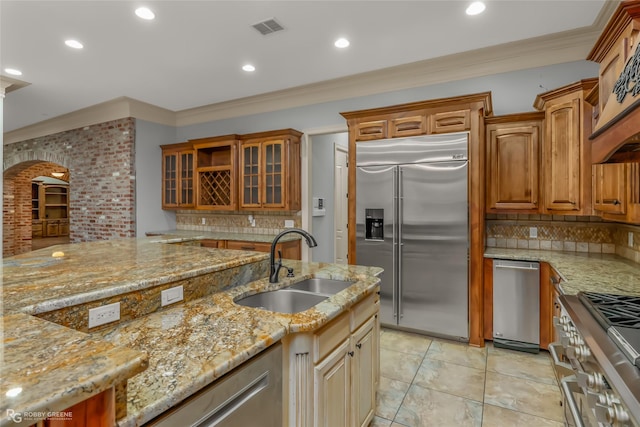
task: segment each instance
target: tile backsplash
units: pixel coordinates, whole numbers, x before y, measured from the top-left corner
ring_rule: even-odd
[[[266,234],[273,235],[277,234],[284,229],[284,224],[285,220],[293,220],[294,227],[301,228],[302,222],[302,218],[298,212],[245,212],[241,213],[235,212],[220,212],[185,210],[178,210],[176,213],[176,228],[179,230],[189,230],[254,234]],[[254,224],[249,220],[250,216],[254,219]]]
[[[590,216],[554,216],[550,215],[498,214],[487,214],[486,219],[486,247],[534,249],[594,253],[615,253],[630,260],[640,263],[640,227],[604,221],[600,217]],[[633,246],[628,245],[630,232],[633,237]],[[531,237],[531,231],[535,232],[535,237]]]

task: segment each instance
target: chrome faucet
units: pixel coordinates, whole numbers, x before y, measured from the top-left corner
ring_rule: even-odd
[[[269,283],[278,283],[278,276],[282,263],[281,253],[279,253],[279,257],[278,261],[275,261],[275,249],[278,242],[281,237],[285,235],[290,233],[294,233],[302,235],[306,239],[307,245],[311,248],[317,246],[317,242],[313,236],[304,230],[295,228],[290,228],[292,229],[287,229],[281,232],[276,236],[272,242],[270,252],[270,270]]]

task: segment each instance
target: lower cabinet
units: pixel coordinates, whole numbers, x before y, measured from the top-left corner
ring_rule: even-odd
[[[280,251],[283,259],[288,259],[301,260],[301,240],[290,240],[292,241],[279,242],[276,246],[276,257]],[[228,240],[226,243],[226,249],[244,250],[264,252],[270,252],[271,247],[271,243],[260,242],[240,241]]]
[[[288,400],[288,421],[284,424],[292,427],[319,426],[329,427],[340,426],[367,427],[374,417],[376,390],[379,378],[379,297],[376,293],[369,296],[346,312],[317,331],[293,334],[285,340],[287,349],[284,367],[288,367],[289,389],[286,393]]]

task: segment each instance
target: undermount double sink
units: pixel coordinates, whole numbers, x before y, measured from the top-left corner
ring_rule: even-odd
[[[269,311],[292,314],[304,311],[316,305],[337,293],[351,286],[353,282],[332,279],[318,278],[310,278],[296,283],[286,288],[260,293],[239,299],[234,303],[245,306],[264,309]]]

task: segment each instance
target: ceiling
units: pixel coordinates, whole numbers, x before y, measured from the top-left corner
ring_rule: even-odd
[[[489,0],[484,14],[469,17],[463,12],[470,2],[459,0],[435,1],[238,1],[19,1],[1,0],[0,5],[0,74],[27,84],[15,91],[9,86],[4,103],[4,133],[87,107],[124,96],[173,111],[178,111],[278,91],[478,49],[591,26],[603,8],[605,0]],[[274,17],[285,29],[265,37],[251,25]],[[156,20],[146,22],[135,16],[134,9],[143,4],[155,12]],[[73,50],[63,43],[70,37],[84,43],[84,50]],[[347,37],[352,44],[346,49],[337,49],[332,43],[339,37]],[[8,76],[3,70],[8,67],[22,70],[21,77]],[[257,69],[252,73],[243,72],[241,66],[251,62]]]

